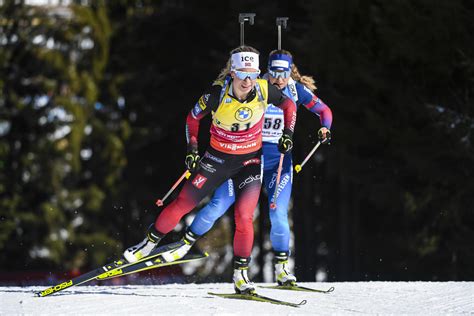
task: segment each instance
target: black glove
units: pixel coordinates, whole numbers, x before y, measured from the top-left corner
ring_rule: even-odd
[[[280,139],[279,138],[278,147],[279,152],[285,154],[290,152],[293,146],[292,136],[291,135],[284,132]]]
[[[318,130],[318,138],[321,144],[329,144],[331,140],[331,133],[329,129],[325,127],[323,127]]]
[[[191,172],[192,172],[196,171],[199,165],[199,161],[200,157],[198,153],[198,150],[194,148],[190,148],[192,149],[188,149],[188,152],[185,159],[185,164],[187,169]]]

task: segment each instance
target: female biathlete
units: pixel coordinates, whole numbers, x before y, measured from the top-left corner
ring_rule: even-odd
[[[235,196],[234,277],[235,290],[239,293],[247,293],[255,291],[255,286],[248,280],[247,271],[253,243],[253,213],[258,201],[261,188],[261,165],[262,130],[265,111],[270,103],[283,110],[283,128],[277,149],[282,153],[288,153],[292,147],[292,139],[296,118],[296,106],[292,99],[285,96],[280,90],[263,79],[257,79],[260,73],[259,66],[259,52],[250,46],[241,46],[231,52],[231,57],[211,89],[202,95],[187,117],[186,128],[188,151],[185,161],[187,168],[192,172],[192,176],[185,184],[176,199],[163,210],[149,229],[146,238],[138,244],[127,249],[123,256],[130,262],[134,262],[149,254],[163,237],[175,227],[183,216],[188,213],[207,195],[213,191],[229,178],[236,184]],[[198,153],[198,132],[200,119],[213,111],[210,144],[201,161]],[[197,237],[190,233],[184,237],[180,247],[163,254],[166,261],[176,260],[185,255]]]
[[[301,75],[293,61],[291,53],[285,50],[275,50],[269,54],[268,73],[263,76],[298,105],[302,105],[307,109],[319,116],[321,127],[318,132],[318,137],[322,144],[328,143],[331,138],[330,130],[332,122],[332,113],[329,107],[314,94],[315,87],[313,78]],[[270,236],[275,258],[275,278],[279,285],[296,285],[296,278],[290,271],[288,265],[290,234],[288,219],[288,208],[292,187],[292,154],[286,154],[282,166],[281,178],[277,193],[276,209],[269,209],[271,224]],[[283,118],[283,111],[277,107],[270,105],[265,112],[263,131],[263,158],[264,170],[263,179],[268,195],[270,206],[273,201],[277,171],[279,163],[280,153],[278,149],[278,139],[284,135]],[[211,229],[217,219],[222,216],[235,200],[235,190],[239,190],[240,185],[230,179],[216,190],[212,199],[204,208],[200,210],[187,231],[185,236],[192,236],[193,241]],[[190,249],[189,244],[183,248]]]

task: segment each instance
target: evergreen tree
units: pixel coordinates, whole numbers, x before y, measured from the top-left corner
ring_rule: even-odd
[[[7,268],[24,269],[38,267],[42,264],[70,269],[81,267],[86,263],[93,264],[103,263],[107,256],[112,254],[119,245],[107,226],[107,220],[113,215],[101,209],[105,198],[115,192],[115,186],[125,161],[123,154],[124,125],[113,121],[113,111],[98,101],[101,95],[99,88],[108,59],[109,49],[110,26],[104,5],[92,7],[80,6],[35,7],[9,2],[1,7],[2,31],[0,63],[2,71],[0,106],[3,127],[0,140],[1,172],[0,184],[2,232],[0,236],[1,266]],[[92,256],[86,256],[84,250],[95,249]]]

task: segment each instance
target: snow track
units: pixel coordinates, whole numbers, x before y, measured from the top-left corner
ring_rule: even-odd
[[[207,284],[175,284],[155,286],[78,286],[44,298],[34,296],[35,292],[46,287],[0,287],[0,315],[80,314],[107,315],[153,314],[158,315],[194,314],[192,315],[248,315],[263,314],[267,315],[310,314],[316,315],[339,314],[417,314],[421,315],[474,314],[474,282],[345,282],[343,283],[300,283],[304,286],[320,289],[327,289],[334,285],[335,291],[329,294],[263,289],[257,289],[260,294],[296,303],[307,299],[307,304],[298,308],[289,307],[257,302],[225,299],[208,295],[208,291],[232,293],[233,289],[231,283]]]

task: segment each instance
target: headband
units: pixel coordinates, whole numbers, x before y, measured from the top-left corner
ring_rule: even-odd
[[[287,71],[291,70],[292,62],[292,57],[288,55],[284,54],[274,54],[269,57],[268,68],[269,70],[276,71]]]
[[[247,68],[251,68],[259,70],[259,56],[257,53],[251,52],[238,52],[240,53],[236,53],[232,54],[231,59],[231,70],[233,71],[238,69]]]

